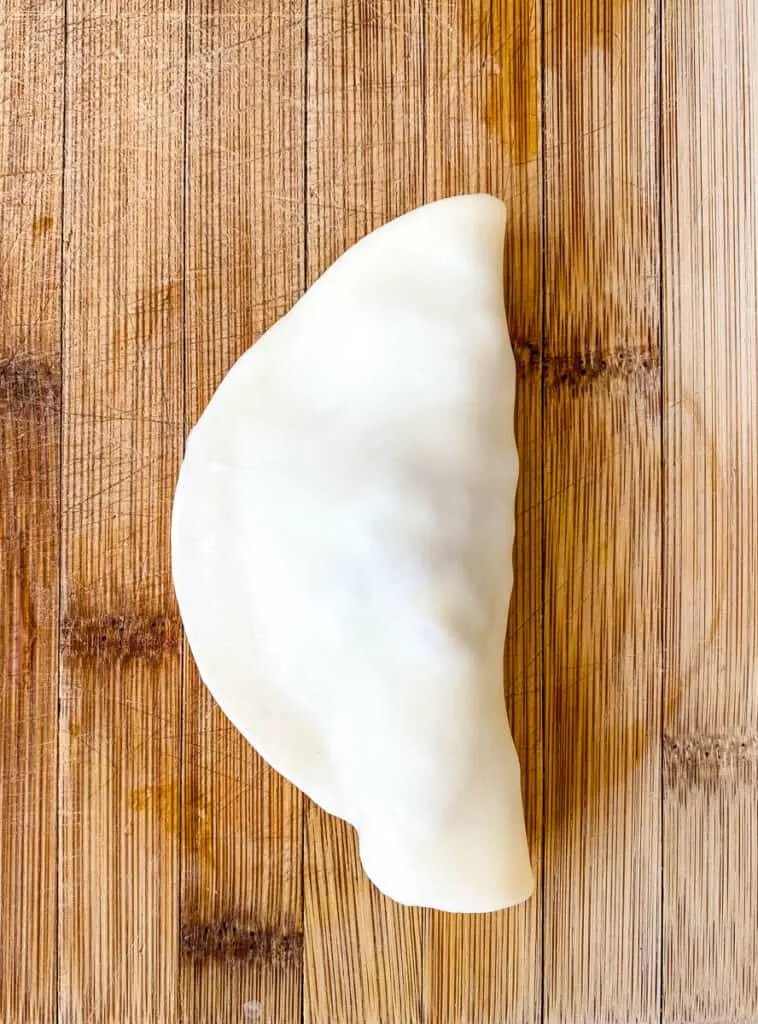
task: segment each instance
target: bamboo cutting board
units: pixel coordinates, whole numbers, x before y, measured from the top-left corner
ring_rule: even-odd
[[[254,0],[7,0],[0,12],[0,766],[0,1024],[502,1024],[509,1022],[736,1024],[758,1023],[758,426],[758,8],[752,0]],[[169,511],[185,436],[232,362],[350,242],[422,201],[485,189],[508,203],[506,305],[519,371],[516,429],[521,458],[514,585],[505,654],[507,702],[518,747],[537,893],[520,909],[486,916],[456,916],[397,907],[363,877],[352,830],[308,802],[249,750],[203,689],[181,632],[169,576]]]

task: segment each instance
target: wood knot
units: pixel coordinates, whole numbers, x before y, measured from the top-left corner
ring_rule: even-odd
[[[670,787],[701,785],[712,785],[729,780],[750,785],[758,784],[758,737],[750,735],[744,736],[717,736],[696,735],[681,737],[664,736],[664,774],[666,784]]]
[[[278,966],[302,964],[303,936],[301,930],[266,927],[243,921],[223,919],[211,922],[185,921],[181,929],[181,954],[191,960],[231,960]]]
[[[0,410],[7,409],[14,413],[47,414],[58,410],[60,402],[60,379],[48,363],[32,357],[20,355],[0,356]]]
[[[178,653],[181,630],[178,615],[147,611],[83,612],[74,606],[62,620],[61,649],[63,657],[69,659],[91,659],[109,662],[131,659],[159,660],[166,655]]]
[[[628,381],[637,384],[641,390],[658,389],[660,365],[658,353],[653,349],[642,347],[622,346],[606,351],[599,347],[562,354],[545,354],[544,361],[545,384],[549,386],[567,388],[573,392],[580,392],[600,381]]]
[[[513,337],[511,340],[518,377],[527,377],[540,373],[542,362],[542,348],[540,339],[524,338]]]

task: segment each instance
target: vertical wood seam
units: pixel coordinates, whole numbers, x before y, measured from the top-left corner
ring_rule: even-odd
[[[427,188],[427,140],[428,118],[427,81],[427,19],[428,11],[427,0],[420,0],[420,71],[421,93],[421,119],[420,162],[421,196],[423,204],[428,201]]]
[[[545,818],[546,796],[545,743],[547,722],[546,717],[545,600],[546,592],[545,577],[546,555],[545,494],[544,468],[545,464],[545,375],[544,371],[547,305],[547,265],[546,252],[547,242],[546,161],[545,48],[546,0],[540,0],[539,47],[539,70],[538,77],[540,92],[539,102],[540,126],[539,136],[540,222],[541,255],[540,266],[540,508],[541,551],[540,556],[540,647],[542,762],[541,768],[540,877],[540,1021],[544,1023],[546,1006],[545,991],[545,907],[546,853]]]
[[[63,0],[63,71],[61,118],[61,146],[59,269],[59,367],[58,442],[57,500],[58,582],[56,685],[56,732],[55,797],[56,803],[55,826],[55,859],[56,875],[54,924],[55,944],[54,973],[55,994],[53,1006],[56,1024],[60,1017],[60,949],[62,885],[61,872],[61,816],[62,812],[61,769],[62,666],[63,580],[64,561],[63,556],[63,430],[65,395],[65,255],[66,233],[66,174],[68,95],[68,0]]]
[[[664,219],[663,196],[664,167],[663,126],[663,84],[665,0],[659,0],[657,14],[658,22],[656,31],[658,152],[657,156],[658,256],[658,349],[659,371],[659,550],[660,572],[658,621],[659,696],[659,907],[658,966],[658,1020],[663,1022],[664,956],[664,886],[665,824],[664,745],[666,694],[665,680],[666,572],[666,473],[665,469],[666,431],[664,400],[664,377],[665,369],[664,346]]]
[[[184,0],[184,43],[182,173],[182,221],[181,228],[182,250],[182,319],[181,326],[182,342],[181,413],[182,459],[185,453],[188,426],[187,419],[187,222],[188,200],[188,104],[189,0]],[[185,686],[187,655],[187,644],[182,628],[179,656],[178,763],[179,797],[177,887],[176,919],[177,935],[182,936],[182,927],[184,884],[185,806]],[[176,951],[176,975],[178,983],[176,997],[176,1018],[179,1024],[184,1024],[184,1011],[181,982],[182,958],[182,944],[179,940]]]
[[[302,197],[303,241],[302,277],[299,291],[304,292],[308,287],[308,191],[309,185],[308,164],[309,122],[309,73],[310,41],[309,26],[310,4],[309,0],[303,0],[303,76],[302,93],[303,99],[302,122]],[[305,1024],[305,973],[306,957],[305,948],[308,938],[305,925],[306,873],[307,858],[306,853],[308,833],[307,825],[308,798],[304,793],[301,798],[300,859],[300,909],[303,940],[303,953],[300,966],[300,1023]]]

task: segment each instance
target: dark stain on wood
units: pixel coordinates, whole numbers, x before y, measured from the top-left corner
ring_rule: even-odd
[[[195,961],[216,960],[233,960],[273,966],[301,966],[303,953],[303,932],[295,928],[277,929],[270,927],[262,927],[254,923],[229,919],[210,922],[184,921],[181,931],[181,950],[184,957]]]
[[[47,362],[29,356],[12,354],[0,357],[0,411],[9,410],[14,414],[25,413],[52,413],[58,410],[60,402],[60,377]]]
[[[122,320],[117,326],[113,341],[115,349],[120,350],[136,340],[142,343],[168,337],[181,316],[183,309],[182,282],[178,280],[167,282],[154,288],[139,292],[126,311]]]
[[[180,828],[180,804],[178,787],[173,783],[158,785],[132,789],[130,796],[130,806],[133,813],[145,812],[149,809],[159,814],[162,823],[169,834],[178,835]]]
[[[158,816],[162,828],[170,835],[180,837],[188,854],[196,858],[208,871],[214,868],[212,837],[212,817],[210,804],[204,797],[187,789],[183,793],[175,781],[163,784],[136,788],[131,791],[129,799],[132,814],[150,812]]]
[[[181,838],[187,856],[194,865],[203,868],[207,871],[213,871],[215,864],[214,856],[212,802],[194,785],[185,783],[183,797]]]
[[[480,53],[481,77],[484,83],[484,120],[488,127],[501,141],[513,165],[522,168],[529,163],[537,160],[539,149],[539,69],[537,61],[538,49],[535,38],[539,28],[534,8],[530,9],[521,4],[484,6],[482,14],[483,26]]]
[[[44,236],[51,231],[54,226],[54,218],[48,215],[38,216],[33,222],[32,227],[32,233],[35,239],[38,239]]]
[[[61,653],[65,659],[88,659],[112,663],[123,660],[138,659],[157,661],[165,656],[178,654],[181,631],[178,615],[147,611],[125,611],[103,612],[83,611],[74,605],[63,618],[61,634]]]
[[[2,624],[4,636],[0,634],[3,655],[0,661],[4,678],[16,690],[28,685],[32,677],[32,665],[37,630],[32,595],[33,580],[30,572],[28,547],[21,535],[14,544],[6,546],[0,543],[0,554],[7,556],[4,567],[10,578],[5,580],[9,612],[3,619]]]

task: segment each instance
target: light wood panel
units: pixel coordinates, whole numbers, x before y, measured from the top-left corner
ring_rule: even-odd
[[[3,916],[3,939],[0,951],[0,1020],[23,1024],[54,1019],[56,996],[56,831],[58,591],[59,552],[60,268],[63,62],[63,4],[56,1],[42,4],[12,0],[0,11],[0,578],[3,588],[0,610],[0,902]]]
[[[754,71],[758,57],[758,10],[750,0],[669,0],[664,11],[664,269],[666,562],[664,901],[664,1019],[668,1021],[746,1021],[758,1018],[758,776],[758,428],[758,196],[758,93]]]
[[[169,574],[169,516],[182,445],[182,170],[184,98],[184,33],[182,4],[71,0],[68,5],[65,167],[62,498],[63,574],[62,673],[60,747],[60,963],[59,1018],[61,1024],[149,1024],[177,1019],[180,627]]]
[[[188,12],[186,427],[192,427],[231,364],[299,297],[303,282],[304,12],[302,2],[240,3],[190,0]],[[188,650],[185,654],[181,967],[183,1019],[194,1024],[239,1023],[292,1024],[301,1020],[302,941],[302,796],[256,755],[225,717],[202,684]]]
[[[591,0],[548,0],[545,7],[544,156],[546,177],[544,482],[545,564],[545,835],[544,972],[546,1022],[651,1022],[659,1018],[660,796],[661,446],[659,332],[659,289],[657,1],[596,3]]]
[[[494,3],[444,4],[428,7],[426,22],[426,199],[474,191],[489,191],[505,199],[508,210],[505,286],[507,316],[519,372],[515,423],[520,462],[513,588],[505,652],[505,687],[509,715],[520,760],[531,853],[537,881],[535,897],[517,909],[488,915],[426,914],[424,952],[424,1010],[428,1024],[489,1024],[496,1021],[537,1021],[541,1012],[542,700],[542,532],[541,353],[542,331],[541,278],[540,100],[539,83],[540,7],[531,0],[498,0]]]
[[[310,0],[308,25],[307,192],[307,279],[310,284],[345,248],[372,229],[420,203],[423,197],[423,139],[422,26],[420,2],[395,0]],[[421,1019],[421,914],[388,901],[368,881],[359,863],[355,833],[346,825],[309,804],[306,815],[304,1020],[310,1024],[413,1024]]]

